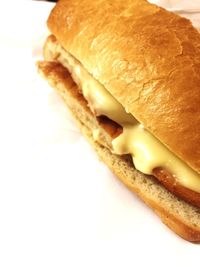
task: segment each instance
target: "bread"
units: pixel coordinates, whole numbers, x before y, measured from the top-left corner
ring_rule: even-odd
[[[173,152],[199,173],[200,169],[200,140],[199,136],[200,130],[200,40],[200,34],[192,25],[190,21],[177,15],[151,4],[144,0],[129,0],[125,1],[99,0],[94,1],[84,0],[61,0],[54,8],[48,20],[48,26],[50,30],[56,37],[62,46],[83,64],[83,65],[115,98],[155,136]]]
[[[161,168],[157,168],[153,170],[153,175],[171,192],[175,194],[183,199],[200,208],[200,193],[191,190],[181,185],[177,180],[170,172],[165,169]],[[59,62],[69,70],[71,70],[71,74],[76,82],[79,86],[79,92],[82,93],[81,85],[67,61],[67,53],[61,46],[57,40],[54,35],[50,35],[47,39],[44,48],[44,56],[47,61],[55,61]],[[113,139],[117,137],[118,135],[122,133],[122,128],[118,124],[114,124],[111,120],[107,119],[104,117],[102,122],[102,117],[98,117],[98,121],[100,122],[100,126],[94,128],[94,131],[101,131],[102,126],[106,131],[107,135],[101,133],[100,136],[102,138],[98,138],[98,141],[105,146],[112,150],[112,143]]]
[[[125,184],[135,192],[151,207],[155,210],[167,225],[185,239],[195,242],[200,242],[199,214],[200,202],[200,194],[184,187],[176,181],[174,176],[160,166],[153,170],[153,174],[169,190],[167,190],[152,176],[148,176],[136,171],[129,155],[123,156],[117,156],[112,153],[112,140],[121,134],[123,130],[121,126],[105,117],[95,117],[96,112],[84,98],[80,83],[70,66],[65,60],[65,52],[70,53],[83,64],[87,71],[101,83],[124,107],[129,112],[175,154],[178,156],[199,173],[199,149],[195,146],[199,143],[200,123],[200,109],[198,103],[200,99],[200,73],[197,67],[200,62],[200,52],[198,43],[200,36],[189,21],[144,1],[127,1],[126,5],[120,0],[113,3],[106,1],[97,1],[95,4],[76,0],[71,3],[66,0],[58,2],[48,20],[49,29],[56,37],[50,36],[47,40],[44,50],[44,57],[48,62],[39,63],[39,69],[43,74],[61,94],[78,122],[80,128],[98,152],[100,156]],[[199,207],[196,208],[175,197],[169,191]],[[106,12],[104,18],[100,20],[102,12]],[[96,143],[95,130],[99,131]],[[176,143],[181,138],[187,142]],[[69,76],[67,69],[71,72],[73,80]],[[158,31],[155,24],[160,22]],[[84,11],[84,17],[80,13]],[[187,38],[191,38],[190,43]]]
[[[89,109],[85,100],[80,94],[76,85],[71,78],[71,76],[65,68],[61,64],[54,62],[41,62],[38,64],[41,75],[45,77],[53,88],[55,88],[65,101],[78,125],[81,130],[86,137],[97,152],[101,160],[104,161],[123,183],[135,193],[160,216],[164,223],[179,235],[185,239],[194,242],[200,242],[200,210],[176,197],[167,190],[152,176],[145,175],[136,170],[132,165],[132,161],[128,157],[115,155],[111,153],[109,149],[95,141],[92,135],[92,130],[94,127],[98,127],[98,122]],[[107,135],[106,130],[103,134]]]

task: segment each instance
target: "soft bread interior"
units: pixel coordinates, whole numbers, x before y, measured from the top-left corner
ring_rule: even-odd
[[[200,35],[188,20],[164,9],[152,4],[145,0],[132,0],[122,1],[102,0],[90,1],[89,5],[87,0],[59,1],[49,16],[47,24],[50,31],[57,39],[64,49],[80,61],[86,70],[96,79],[135,117],[157,138],[179,157],[200,174],[200,140],[199,136],[200,130],[200,93],[199,89],[200,79],[199,67],[200,63]]]
[[[48,80],[51,86],[55,88],[65,101],[81,130],[95,149],[100,157],[111,169],[118,177],[121,181],[133,191],[148,205],[159,215],[165,224],[182,237],[187,240],[194,242],[200,242],[200,214],[199,209],[179,199],[167,190],[152,176],[148,176],[141,173],[134,168],[130,157],[126,156],[120,156],[112,154],[109,149],[95,141],[92,133],[94,129],[100,129],[102,137],[102,143],[107,143],[111,137],[110,131],[100,126],[98,121],[88,108],[87,103],[79,92],[68,71],[62,65],[57,62],[41,62],[38,64],[40,73]],[[104,139],[108,137],[108,141]]]
[[[191,176],[189,176],[190,172],[186,175],[187,179],[189,177],[191,180],[188,179],[191,185],[193,185],[192,190],[191,190],[181,183],[181,178],[184,178],[185,173],[181,172],[182,176],[180,177],[180,181],[176,181],[173,171],[170,175],[170,172],[159,168],[155,168],[153,173],[168,189],[184,199],[199,207],[200,207],[200,194],[195,192],[200,184],[199,175],[195,174],[196,183],[195,184]],[[83,82],[77,74],[80,72],[80,63],[76,60],[66,51],[61,47],[54,36],[50,36],[47,41],[45,47],[44,51],[44,55],[47,60],[53,60],[58,61],[67,68],[70,72],[80,91],[80,92],[84,92],[82,86]],[[102,134],[100,129],[93,130],[94,139],[95,137],[101,144],[104,139],[104,145],[112,149],[112,144],[113,138],[117,136],[120,132],[119,127],[112,125],[114,123],[111,121],[107,121],[107,127],[111,126],[110,127],[115,134],[109,140],[104,136]],[[122,112],[126,113],[125,112],[122,106],[116,105],[119,106],[120,113],[116,108],[114,105],[115,110],[114,115],[107,109],[107,105],[108,106],[112,105],[111,100],[110,102],[106,102],[106,109],[104,109],[102,114],[107,115],[116,120],[121,116],[123,118],[120,120],[128,120],[130,121],[134,119],[130,114],[127,119],[127,114],[128,113],[124,114],[125,119],[121,115]],[[97,111],[99,107],[95,102],[94,97],[90,94],[88,99],[90,107],[93,111]],[[174,156],[170,154],[171,158],[171,161],[174,161],[174,165],[177,164],[176,170],[180,167]],[[97,82],[92,80],[93,90],[95,87]],[[83,78],[90,80],[90,75],[86,73],[86,77]],[[159,159],[161,156],[161,152],[157,156]],[[92,85],[89,85],[87,80],[87,87]],[[101,125],[105,125],[105,118],[103,124]],[[93,105],[95,106],[95,110],[94,110]],[[152,150],[155,150],[154,146]],[[155,167],[161,167],[158,165]],[[142,172],[144,171],[140,169]],[[131,134],[132,137],[132,131]]]

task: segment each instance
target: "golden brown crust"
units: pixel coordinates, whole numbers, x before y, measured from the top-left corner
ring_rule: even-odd
[[[122,171],[114,167],[113,166],[108,157],[105,157],[100,151],[96,149],[99,154],[100,158],[109,166],[113,173],[115,173],[118,178],[133,192],[137,194],[148,206],[152,208],[157,215],[161,218],[164,224],[165,224],[172,230],[177,234],[186,240],[191,242],[200,243],[200,228],[198,227],[194,227],[190,225],[186,222],[182,220],[182,219],[178,214],[174,214],[170,212],[167,208],[162,206],[158,201],[153,200],[146,195],[140,188],[135,187],[134,184],[129,181]],[[93,144],[94,147],[99,145],[91,141],[93,140],[88,140]],[[111,159],[113,156],[115,155],[111,155]]]
[[[110,168],[118,177],[121,181],[135,193],[149,206],[158,214],[166,225],[183,238],[189,241],[200,243],[200,211],[192,206],[183,201],[179,200],[160,185],[156,181],[153,177],[145,175],[134,169],[132,163],[125,157],[112,154],[109,149],[108,149],[93,140],[92,131],[84,124],[90,120],[86,116],[94,117],[87,106],[85,101],[78,91],[67,70],[61,65],[55,62],[39,62],[39,69],[42,75],[49,80],[50,84],[61,94],[70,109],[80,128],[84,134],[99,154],[99,156]],[[86,117],[85,123],[81,119],[80,113],[84,113]],[[74,108],[76,102],[77,108]]]
[[[161,168],[156,168],[153,173],[156,178],[171,192],[180,197],[186,201],[198,207],[200,207],[200,193],[195,192],[183,186],[179,183],[177,181],[174,176],[169,173],[168,171]],[[111,138],[107,139],[107,142],[103,142],[103,144],[110,148],[112,147],[111,143],[113,138],[117,137],[122,131],[122,128],[117,124],[105,117],[99,117],[98,120],[100,127],[102,127],[107,134]],[[60,46],[54,36],[49,36],[44,47],[44,56],[47,61],[49,61],[56,60],[54,61],[60,60],[60,59],[62,55],[58,53],[62,53],[63,49],[59,49]],[[78,90],[74,88],[73,93],[78,92]],[[82,88],[79,88],[79,92],[81,93]],[[85,102],[86,108],[88,108],[86,103]]]
[[[196,243],[200,243],[200,229],[195,228],[189,226],[182,221],[180,217],[173,215],[175,214],[170,214],[170,212],[159,205],[159,203],[153,202],[153,201],[149,199],[145,199],[145,201],[144,202],[154,210],[157,215],[161,218],[164,224],[165,224],[172,230],[180,236],[186,240]]]
[[[170,174],[167,170],[161,168],[157,168],[153,170],[154,176],[171,192],[177,196],[194,205],[200,208],[200,193],[195,192],[187,188],[182,186],[181,184],[176,181],[175,177]],[[100,116],[102,117],[97,118],[99,126],[103,128],[106,133],[110,136],[109,143],[103,145],[112,148],[111,143],[112,139],[118,136],[122,132],[122,128],[120,126],[104,116]],[[47,75],[49,76],[48,72],[51,73],[57,73],[64,84],[68,83],[67,84],[69,89],[69,79],[71,82],[71,77],[66,69],[62,67],[59,63],[52,63],[46,64],[45,70]],[[71,93],[73,94],[74,98],[76,98],[85,109],[88,112],[92,114],[87,104],[87,102],[82,95],[75,84],[73,84]]]
[[[98,0],[94,1],[78,0],[71,1],[67,0],[61,0],[53,10],[48,20],[48,25],[50,30],[66,50],[76,57],[93,76],[97,79],[123,104],[127,111],[133,114],[146,128],[166,145],[169,149],[186,162],[195,170],[200,173],[200,94],[200,35],[188,20],[149,3],[144,0],[130,0],[126,1],[120,0],[113,1],[109,0]]]

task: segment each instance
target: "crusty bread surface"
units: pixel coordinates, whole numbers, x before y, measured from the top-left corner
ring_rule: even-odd
[[[88,0],[60,0],[51,13],[48,20],[48,26],[50,30],[56,37],[62,46],[82,63],[85,68],[124,106],[127,111],[133,114],[145,127],[174,153],[200,174],[200,71],[200,35],[188,20],[149,3],[144,0],[98,0],[94,1]]]
[[[158,167],[153,170],[153,175],[171,192],[190,203],[200,208],[200,193],[191,190],[181,185],[175,177],[168,171],[158,166]],[[67,58],[68,53],[58,42],[54,35],[50,35],[47,39],[44,46],[44,57],[46,61],[54,61],[58,62],[68,69],[71,74],[73,79],[78,85],[78,89],[81,94],[82,92],[81,84],[76,76],[75,68],[74,70],[69,64]],[[103,145],[111,149],[112,149],[112,143],[111,145],[112,140],[116,137],[122,132],[122,128],[116,124],[112,121],[105,117],[98,117],[98,121],[100,122],[100,127],[96,127],[95,121],[94,123],[95,128],[99,132],[102,126],[105,131],[101,135],[101,144],[103,141]]]
[[[157,213],[165,224],[184,239],[193,242],[200,242],[200,209],[193,206],[176,197],[167,190],[152,176],[148,176],[141,173],[134,168],[130,156],[121,156],[115,155],[110,152],[110,149],[105,146],[112,134],[108,130],[100,126],[98,121],[88,108],[87,103],[79,91],[76,85],[73,81],[70,74],[62,65],[57,62],[38,62],[39,71],[49,82],[52,87],[54,87],[64,100],[72,113],[80,129],[92,145],[97,152],[101,160],[105,162],[109,167],[125,185],[138,195],[141,199]],[[92,134],[93,130],[97,128],[100,129],[103,137],[100,143],[95,141]],[[105,137],[108,138],[106,141]]]

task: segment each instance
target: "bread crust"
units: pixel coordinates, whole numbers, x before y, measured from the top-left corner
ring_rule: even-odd
[[[200,63],[200,35],[188,20],[149,3],[144,0],[130,0],[126,1],[120,0],[113,1],[109,0],[98,0],[94,1],[78,0],[71,1],[67,0],[60,0],[51,13],[48,20],[48,26],[50,30],[56,37],[61,45],[81,62],[87,70],[109,90],[112,95],[155,136],[173,152],[200,174]]]
[[[85,100],[80,94],[69,73],[62,65],[56,62],[39,62],[39,71],[44,76],[63,98],[71,111],[77,123],[84,134],[95,149],[101,158],[117,176],[121,181],[135,193],[149,206],[154,210],[167,226],[183,238],[189,241],[200,243],[200,210],[179,199],[174,196],[155,180],[154,177],[145,175],[134,169],[131,161],[127,157],[115,155],[110,152],[110,150],[94,141],[90,127],[89,121],[93,120],[94,116],[90,111]],[[99,127],[96,119],[90,124],[94,127]],[[84,121],[84,119],[87,123],[87,127]]]
[[[153,170],[153,175],[171,192],[188,202],[200,208],[200,193],[191,190],[181,185],[176,178],[165,169],[161,168],[157,168]],[[97,119],[99,124],[98,126],[98,130],[102,128],[105,129],[101,136],[104,141],[101,141],[102,144],[112,150],[112,143],[111,145],[112,140],[116,137],[122,132],[122,128],[117,124],[105,117],[100,117]],[[47,39],[44,48],[44,56],[45,60],[50,61],[60,62],[62,64],[64,60],[64,55],[62,55],[63,49],[58,42],[54,36],[50,35]],[[82,88],[77,87],[79,88],[73,91],[75,92],[78,90],[78,92],[82,93]],[[85,106],[86,110],[88,109],[87,105],[87,101],[85,101]],[[97,127],[95,121],[93,121],[95,129]],[[107,133],[107,138],[104,137],[105,133]],[[63,82],[65,80],[63,76]],[[80,100],[80,95],[79,98]]]

